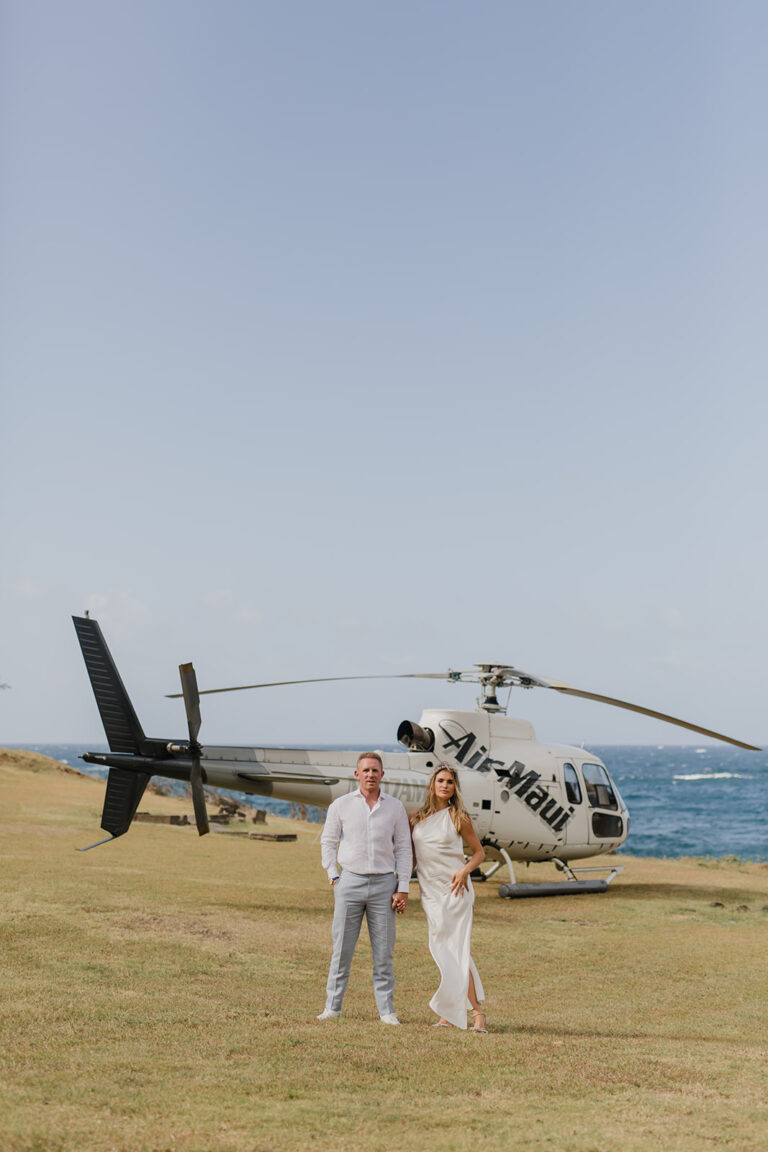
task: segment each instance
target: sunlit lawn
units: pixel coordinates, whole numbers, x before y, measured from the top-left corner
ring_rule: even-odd
[[[342,1020],[319,1023],[330,944],[330,893],[319,863],[318,826],[290,823],[298,844],[258,842],[217,834],[199,840],[192,829],[136,825],[125,838],[82,855],[74,849],[98,838],[103,784],[58,771],[40,758],[13,753],[0,757],[0,850],[3,856],[0,1147],[9,1152],[56,1149],[210,1152],[257,1150],[461,1150],[485,1147],[576,1152],[716,1148],[761,1152],[768,1148],[768,1108],[766,1104],[768,872],[764,866],[632,859],[606,895],[500,901],[495,883],[478,886],[473,950],[488,993],[489,1036],[434,1029],[427,1004],[437,982],[415,886],[407,916],[400,920],[396,954],[398,1030],[378,1023],[370,985],[370,951],[362,937]],[[161,813],[185,809],[184,801],[149,795],[141,806]],[[550,875],[550,869],[532,869],[519,879]]]

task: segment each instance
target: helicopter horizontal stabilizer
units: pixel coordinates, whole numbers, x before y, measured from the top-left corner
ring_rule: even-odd
[[[339,783],[340,777],[321,776],[313,773],[284,772],[278,769],[267,772],[238,772],[238,778],[248,781],[261,782],[267,782],[274,780],[282,784],[293,783],[308,785],[319,784],[331,786]],[[356,783],[353,777],[351,782]]]

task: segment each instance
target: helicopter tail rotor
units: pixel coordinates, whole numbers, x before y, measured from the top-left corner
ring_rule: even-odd
[[[199,835],[204,835],[210,831],[203,785],[201,759],[201,747],[197,739],[201,724],[199,693],[195,672],[192,663],[179,665],[182,690],[186,710],[189,734],[189,751],[192,763],[190,781],[195,819]]]

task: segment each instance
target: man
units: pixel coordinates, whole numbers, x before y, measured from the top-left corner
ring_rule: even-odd
[[[354,773],[359,785],[358,790],[337,799],[329,806],[321,839],[322,862],[334,891],[335,907],[332,931],[333,949],[327,985],[326,1007],[317,1019],[325,1020],[339,1017],[362,920],[365,913],[373,954],[373,987],[380,1018],[384,1024],[399,1025],[393,1002],[394,979],[393,952],[395,937],[395,914],[405,912],[412,864],[410,829],[405,809],[399,800],[381,791],[380,784],[384,774],[381,756],[375,753],[361,753]]]

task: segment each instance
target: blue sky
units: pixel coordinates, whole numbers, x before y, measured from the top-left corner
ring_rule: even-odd
[[[166,701],[180,661],[194,659],[201,686],[316,675],[435,670],[495,659],[658,709],[757,743],[768,739],[764,702],[766,507],[768,180],[764,142],[768,9],[758,3],[370,3],[6,0],[0,50],[2,363],[0,636],[0,743],[102,738],[69,617],[87,607],[101,622],[148,732],[183,733],[178,703]],[[471,687],[387,682],[222,697],[205,705],[203,739],[226,742],[392,741],[398,721],[431,706],[473,706]],[[573,742],[687,742],[683,732],[598,705],[528,692],[509,709],[532,719],[542,737]]]

